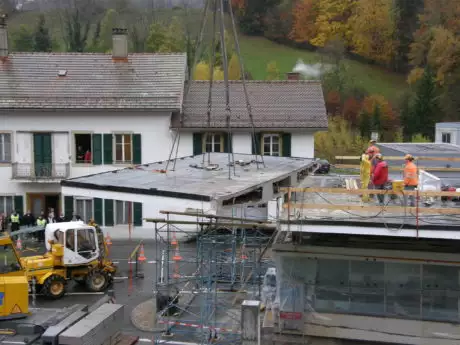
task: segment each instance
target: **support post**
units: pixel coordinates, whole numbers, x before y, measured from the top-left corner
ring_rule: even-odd
[[[261,302],[252,300],[244,300],[242,304],[241,313],[242,313],[241,318],[242,342],[243,345],[261,345],[261,333],[260,314],[260,310]]]

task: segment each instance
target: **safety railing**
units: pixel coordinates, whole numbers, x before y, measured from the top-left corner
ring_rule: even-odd
[[[12,163],[12,179],[17,180],[60,180],[68,178],[70,175],[70,163],[64,163],[58,164],[50,163]]]

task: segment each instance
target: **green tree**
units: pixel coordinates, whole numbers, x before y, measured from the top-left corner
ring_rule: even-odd
[[[267,70],[267,80],[279,80],[281,75],[276,61],[272,61],[267,64],[266,72]]]
[[[366,111],[362,111],[359,117],[359,129],[361,137],[365,138],[369,138],[371,133],[371,115]]]
[[[435,126],[441,112],[438,99],[438,94],[433,73],[428,65],[427,66],[421,79],[418,83],[416,90],[413,108],[412,107],[411,121],[413,128],[413,132],[434,140]]]
[[[88,48],[88,51],[95,52],[99,51],[98,50],[99,42],[100,38],[101,26],[101,21],[98,21],[95,28],[91,42],[91,43]]]
[[[25,25],[20,25],[18,30],[11,33],[12,44],[13,46],[13,50],[19,52],[29,52],[33,51],[34,47],[34,33]]]
[[[412,120],[412,111],[411,106],[412,98],[410,94],[405,94],[402,99],[400,105],[400,122],[402,129],[402,133],[403,141],[406,142],[410,141],[414,133],[414,129],[411,122]]]
[[[91,18],[84,18],[87,16],[82,12],[82,8],[77,7],[69,10],[65,10],[64,15],[63,21],[64,25],[64,39],[66,46],[67,51],[72,52],[83,52],[85,49],[89,31]]]
[[[118,17],[118,13],[113,9],[108,9],[105,14],[101,22],[100,29],[100,34],[99,41],[97,46],[99,52],[105,53],[111,51],[113,42],[112,41],[112,29],[116,26]]]
[[[429,138],[421,134],[416,134],[411,137],[411,142],[414,143],[428,143],[433,141]]]
[[[381,120],[382,114],[380,106],[378,103],[375,103],[372,115],[372,127],[373,131],[375,131],[380,132],[381,128]]]
[[[34,34],[34,51],[39,52],[50,52],[52,49],[52,41],[49,32],[48,28],[46,26],[45,16],[42,13],[39,17],[39,18],[36,30]]]

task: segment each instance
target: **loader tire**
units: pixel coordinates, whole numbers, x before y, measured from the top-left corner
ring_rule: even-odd
[[[45,298],[50,299],[56,300],[62,298],[64,295],[66,291],[65,292],[66,283],[65,279],[61,276],[57,275],[52,275],[46,279],[41,289],[41,293],[43,294]]]
[[[109,276],[107,272],[96,269],[89,272],[86,278],[86,286],[89,291],[94,292],[101,292],[105,290],[108,286],[109,284]]]

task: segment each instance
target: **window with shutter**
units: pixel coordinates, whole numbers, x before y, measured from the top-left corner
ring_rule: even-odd
[[[14,197],[14,208],[19,215],[23,215],[24,213],[24,201],[23,197],[24,196],[18,195]]]
[[[114,200],[106,199],[104,201],[104,220],[105,226],[113,226],[114,224]]]
[[[143,224],[143,204],[141,203],[136,202],[134,203],[133,204],[133,218],[134,226],[142,226]]]
[[[133,134],[132,138],[133,144],[133,164],[142,164],[142,149],[141,134]]]
[[[66,219],[70,221],[72,219],[74,211],[74,197],[72,196],[65,196],[64,199],[64,215]]]
[[[103,199],[99,198],[95,198],[93,199],[94,209],[94,219],[97,224],[102,225],[103,223]]]
[[[114,143],[115,150],[114,159],[115,163],[122,164],[129,164],[133,163],[133,136],[130,134],[114,134]]]
[[[282,155],[284,157],[291,157],[291,134],[289,133],[284,133],[282,134],[281,147],[282,151],[281,149]]]
[[[113,163],[113,138],[112,134],[103,134],[103,154],[104,152],[103,159],[103,163],[109,165]]]
[[[93,150],[92,157],[92,163],[95,165],[101,165],[103,160],[102,143],[102,134],[93,134],[92,137],[92,146]]]
[[[202,140],[203,136],[202,133],[193,133],[193,155],[199,155],[203,153],[203,144]]]

